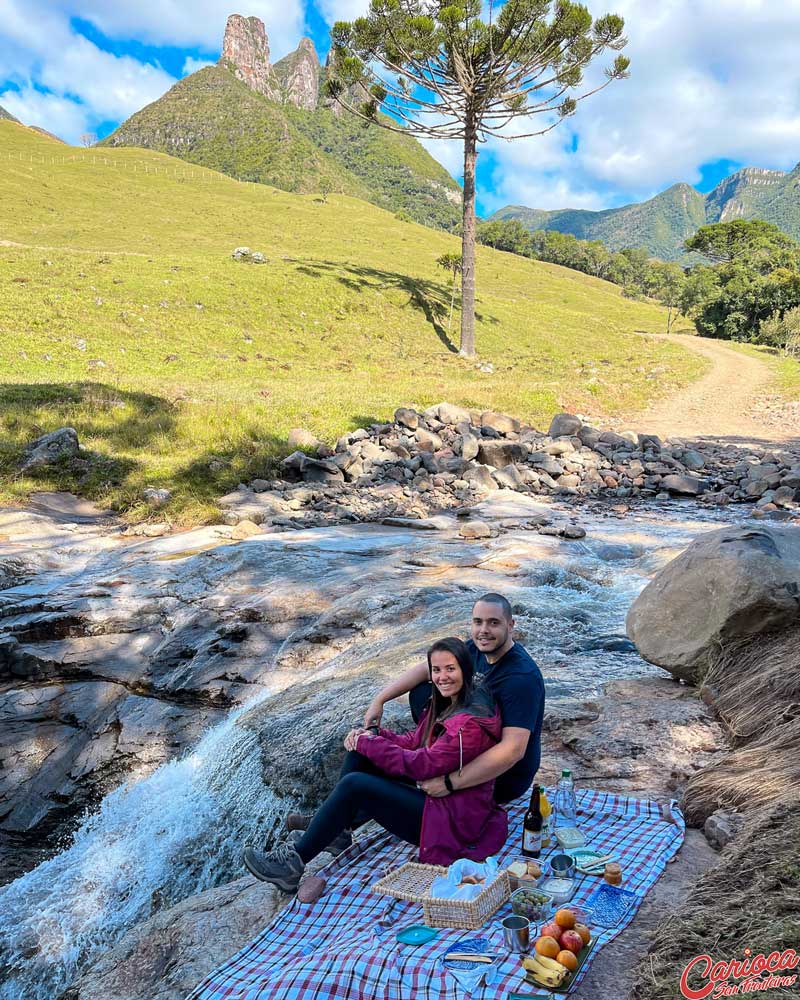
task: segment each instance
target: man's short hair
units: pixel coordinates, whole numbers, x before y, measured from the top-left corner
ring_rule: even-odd
[[[506,598],[499,594],[490,592],[483,595],[476,600],[476,604],[482,602],[492,604],[498,606],[502,609],[504,617],[508,620],[512,620],[513,616],[513,611],[510,603]]]

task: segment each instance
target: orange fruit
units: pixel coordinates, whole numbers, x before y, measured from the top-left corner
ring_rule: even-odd
[[[577,956],[571,951],[565,949],[565,950],[560,951],[556,957],[556,961],[568,969],[573,972],[577,969],[578,961]]]
[[[591,939],[591,935],[589,927],[582,923],[575,923],[574,929],[582,938],[584,945],[587,945]]]
[[[570,929],[575,926],[576,920],[574,913],[569,909],[564,908],[557,911],[554,918],[556,923],[563,929]]]
[[[560,947],[557,941],[553,938],[546,936],[542,936],[535,942],[535,951],[539,954],[554,960],[560,952]]]

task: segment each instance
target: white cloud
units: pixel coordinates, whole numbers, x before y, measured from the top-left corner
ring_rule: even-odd
[[[332,25],[337,21],[351,21],[358,17],[365,16],[369,8],[369,0],[318,0],[318,6],[323,17],[328,24]]]
[[[800,61],[797,57],[797,40],[800,35],[800,0],[663,0],[659,5],[637,0],[588,0],[595,15],[610,9],[624,15],[629,43],[624,53],[631,58],[631,79],[616,82],[579,105],[577,114],[545,136],[509,143],[489,142],[494,161],[491,184],[483,171],[483,204],[494,209],[510,202],[538,208],[601,208],[646,198],[678,181],[699,182],[701,165],[721,158],[756,166],[789,169],[800,159]],[[597,83],[613,54],[591,69],[585,84]],[[449,168],[451,161],[434,152]]]
[[[45,94],[27,87],[20,91],[7,91],[0,94],[0,104],[23,123],[36,125],[62,138],[77,144],[81,135],[91,131],[90,116],[89,109],[71,100],[51,94]]]
[[[100,49],[86,38],[72,30],[66,18],[42,2],[24,7],[18,0],[0,0],[0,61],[6,77],[20,88],[18,97],[7,96],[8,101],[21,109],[20,117],[25,123],[40,125],[71,142],[78,141],[81,133],[107,120],[120,121],[162,95],[176,80],[159,67],[139,61],[129,56],[116,56]]]
[[[91,22],[108,37],[125,39],[134,38],[152,45],[170,45],[189,48],[198,47],[213,54],[220,51],[227,17],[238,9],[228,0],[148,0],[139,0],[135,3],[104,0],[51,0],[51,6],[57,5],[67,15],[80,17]],[[259,17],[265,24],[269,38],[272,58],[278,58],[295,48],[303,32],[304,20],[304,0],[250,0],[240,12],[246,15]]]
[[[185,59],[182,69],[182,75],[185,76],[192,74],[206,67],[214,65],[212,61],[208,60],[198,59],[190,56]]]

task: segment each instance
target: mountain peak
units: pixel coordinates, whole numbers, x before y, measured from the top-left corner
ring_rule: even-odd
[[[315,110],[319,101],[320,75],[321,70],[320,61],[314,43],[310,38],[302,37],[297,49],[280,60],[273,67],[274,74],[280,88],[281,100],[307,110]]]
[[[18,124],[20,124],[19,120],[9,112],[5,110],[1,105],[0,107],[0,120],[4,119],[12,121]]]
[[[270,60],[269,42],[263,21],[256,17],[245,17],[239,14],[233,14],[228,17],[219,64],[232,71],[236,77],[256,92],[271,98],[274,93],[274,83]]]

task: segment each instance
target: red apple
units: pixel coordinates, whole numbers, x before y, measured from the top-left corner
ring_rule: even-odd
[[[544,925],[541,931],[541,936],[548,936],[553,938],[558,942],[560,942],[563,931],[563,929],[554,921]]]
[[[563,949],[567,949],[576,954],[580,951],[584,943],[580,934],[574,930],[565,930],[561,936],[560,943]]]

